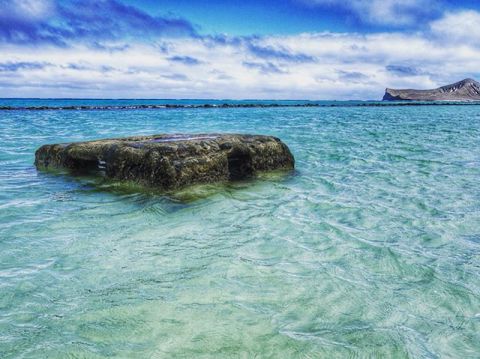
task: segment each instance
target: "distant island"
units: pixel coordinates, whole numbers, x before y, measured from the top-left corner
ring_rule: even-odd
[[[396,89],[386,89],[383,101],[442,101],[480,101],[480,83],[472,79],[468,78],[461,81],[435,89],[429,90],[422,90],[406,89],[402,90]]]

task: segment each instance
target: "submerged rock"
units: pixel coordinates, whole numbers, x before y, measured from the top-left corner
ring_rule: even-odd
[[[430,90],[422,90],[404,89],[406,90],[391,89],[387,88],[382,101],[401,101],[405,100],[416,101],[480,101],[480,83],[472,79],[466,79],[453,84]]]
[[[38,169],[64,168],[77,173],[96,173],[112,179],[133,181],[145,185],[168,190],[175,189],[194,184],[207,183],[244,179],[254,176],[258,172],[280,169],[294,169],[294,158],[286,145],[276,137],[256,135],[224,134],[203,134],[189,135],[180,134],[176,135],[163,135],[141,136],[73,143],[44,145],[35,152],[35,164]]]

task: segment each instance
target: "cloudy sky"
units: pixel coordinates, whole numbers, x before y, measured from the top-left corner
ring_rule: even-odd
[[[385,87],[402,88],[432,88],[468,77],[480,78],[480,1],[469,0],[197,0],[0,0],[0,97],[83,97],[106,98],[184,98],[341,99],[380,99]]]

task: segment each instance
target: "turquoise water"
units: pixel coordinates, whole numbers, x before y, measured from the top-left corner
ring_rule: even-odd
[[[134,358],[349,358],[480,358],[480,113],[476,106],[436,106],[432,107],[212,109],[101,111],[2,111],[0,115],[0,358]],[[255,181],[192,188],[174,196],[138,192],[84,178],[73,178],[60,174],[38,173],[33,166],[34,151],[41,144],[139,134],[210,131],[272,134],[287,142],[296,158],[296,172],[264,176]]]

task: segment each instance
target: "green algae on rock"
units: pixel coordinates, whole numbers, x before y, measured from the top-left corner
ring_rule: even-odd
[[[132,181],[145,185],[167,190],[177,189],[194,184],[209,183],[250,178],[260,172],[282,169],[294,169],[294,158],[289,149],[280,139],[270,136],[234,134],[197,134],[193,135],[177,134],[162,134],[156,135],[97,140],[84,142],[44,145],[35,152],[35,164],[38,169],[66,169],[76,173],[89,173],[94,172],[111,179]]]

